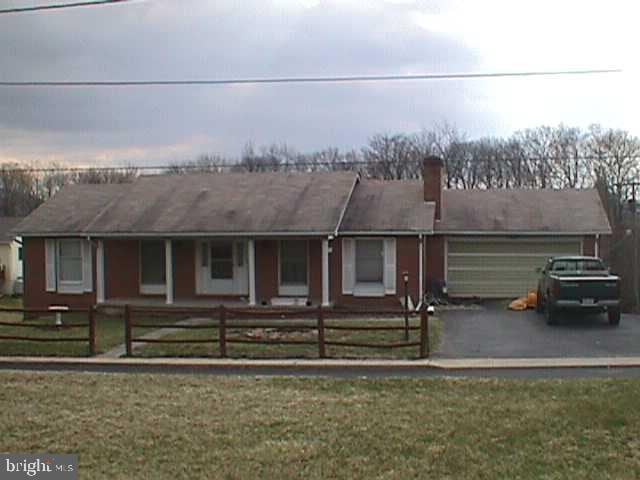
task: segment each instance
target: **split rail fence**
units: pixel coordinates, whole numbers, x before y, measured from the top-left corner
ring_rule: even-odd
[[[88,353],[90,357],[96,355],[96,330],[95,307],[85,309],[68,309],[63,312],[46,309],[0,308],[0,314],[20,314],[28,320],[19,322],[0,321],[0,353],[2,349],[2,342],[6,341],[17,342],[34,342],[38,343],[63,342],[86,342],[88,346]],[[42,316],[51,317],[64,314],[65,318],[69,314],[76,316],[86,315],[86,322],[72,321],[66,321],[62,323],[38,322],[34,319]],[[81,329],[87,329],[87,333],[83,335],[79,334],[72,335],[72,332]],[[33,332],[43,332],[43,331],[55,333],[55,335],[33,335]],[[62,336],[57,334],[70,330],[69,336]],[[25,331],[25,334],[17,334],[11,330]]]
[[[299,345],[316,346],[319,358],[328,358],[327,347],[346,347],[376,349],[393,349],[411,347],[417,348],[419,358],[427,358],[429,354],[429,332],[428,315],[425,308],[418,312],[391,310],[346,310],[328,309],[320,307],[313,309],[285,309],[279,310],[230,308],[222,306],[206,309],[190,308],[186,309],[134,307],[128,305],[124,307],[126,355],[131,357],[134,353],[134,344],[217,344],[220,358],[228,358],[229,345],[238,344],[273,345]],[[327,339],[327,331],[349,331],[401,331],[405,333],[403,341],[389,342],[364,342]],[[250,338],[229,334],[230,329],[235,332],[250,329],[272,329],[280,331],[317,331],[316,339]],[[211,335],[204,338],[167,338],[171,335],[154,337],[143,335],[137,337],[133,334],[140,329],[201,330],[211,330]],[[205,317],[212,320],[205,323],[171,323],[149,320],[149,316],[153,317],[174,316]],[[392,325],[358,325],[352,320],[365,317],[384,319],[404,317],[404,324]],[[420,317],[419,326],[409,325],[409,317]],[[409,331],[419,331],[419,340],[410,340]],[[301,318],[308,323],[300,323]],[[141,316],[146,318],[137,321]]]

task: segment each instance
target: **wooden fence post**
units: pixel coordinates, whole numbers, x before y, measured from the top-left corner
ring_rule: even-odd
[[[219,340],[220,358],[227,358],[226,339],[226,313],[224,305],[220,305],[219,314]]]
[[[89,330],[89,356],[96,356],[96,324],[94,312],[94,306],[89,306],[88,314]]]
[[[404,291],[404,320],[405,332],[404,330],[405,337],[405,341],[409,342],[409,308],[408,301],[409,297],[408,288],[409,275],[407,271],[403,271]]]
[[[420,358],[428,358],[430,353],[429,350],[429,336],[428,317],[427,308],[423,305],[420,312]]]
[[[319,304],[318,309],[317,323],[318,335],[317,333],[318,338],[319,358],[326,358],[325,339],[324,314],[322,307],[323,306]]]
[[[126,356],[132,356],[132,331],[131,316],[130,307],[127,303],[124,308],[125,326],[125,334]]]

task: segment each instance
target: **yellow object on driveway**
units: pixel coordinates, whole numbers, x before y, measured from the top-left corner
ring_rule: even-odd
[[[517,299],[513,301],[509,304],[509,309],[516,311],[521,311],[525,310],[529,308],[535,308],[537,303],[537,295],[535,291],[533,291],[528,293],[526,297],[522,297]]]

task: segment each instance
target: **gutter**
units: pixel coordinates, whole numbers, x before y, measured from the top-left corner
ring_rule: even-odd
[[[465,235],[488,236],[572,236],[595,235],[611,235],[612,231],[593,231],[571,232],[538,231],[483,231],[443,230],[435,230],[434,234],[442,235],[461,236]]]
[[[310,231],[288,232],[146,232],[142,233],[120,232],[92,232],[81,231],[77,232],[21,233],[21,237],[50,238],[70,237],[89,238],[95,237],[102,238],[155,238],[162,237],[185,238],[195,238],[216,236],[217,237],[256,237],[261,238],[282,237],[327,236],[334,233],[331,231]]]

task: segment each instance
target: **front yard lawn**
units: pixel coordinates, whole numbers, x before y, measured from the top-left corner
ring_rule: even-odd
[[[89,327],[67,328],[64,323],[88,323],[87,314],[79,313],[63,314],[63,326],[59,327],[55,326],[55,315],[48,315],[23,320],[22,314],[14,313],[0,313],[0,321],[15,323],[16,327],[0,325],[0,336],[14,336],[44,338],[56,338],[75,337],[88,339]],[[9,340],[0,340],[0,355],[37,356],[85,356],[89,355],[88,341],[78,342],[44,342]],[[98,354],[124,342],[124,324],[121,317],[96,314],[96,328],[97,348]],[[30,328],[18,327],[20,323],[39,324],[40,328]]]
[[[30,318],[24,319],[21,313],[0,312],[0,322],[16,323],[16,327],[0,325],[0,336],[14,336],[44,338],[80,337],[88,339],[89,331],[88,327],[75,328],[55,327],[55,314],[40,315],[36,318]],[[43,342],[0,340],[0,355],[33,356],[85,356],[89,354],[88,341],[82,342]],[[97,348],[98,354],[106,351],[124,342],[124,324],[121,316],[110,316],[96,313],[96,328]],[[22,298],[6,296],[0,299],[0,308],[23,308]],[[63,323],[88,323],[88,316],[84,313],[69,313],[63,315]],[[39,324],[41,328],[28,328],[17,326],[22,323]]]
[[[247,320],[232,320],[227,331],[227,356],[234,358],[318,358],[317,329],[252,328],[248,329],[234,329],[232,325],[250,322]],[[194,357],[219,356],[218,328],[185,330],[165,336],[163,339],[175,340],[198,339],[210,339],[211,343],[173,344],[150,343],[135,350],[134,355],[149,357]],[[342,358],[418,358],[419,346],[384,349],[343,346],[326,346],[326,352],[329,357]],[[393,343],[405,341],[404,331],[360,331],[332,330],[328,327],[325,331],[325,341],[368,343]],[[325,323],[326,327],[345,325],[364,327],[371,326],[404,326],[404,319],[368,319],[349,318],[338,320],[327,319]],[[435,351],[439,345],[442,331],[441,321],[435,317],[430,317],[430,350]],[[293,322],[298,325],[316,327],[315,320],[251,320],[251,324],[276,324],[289,325]],[[233,338],[246,341],[261,340],[309,341],[313,344],[274,345],[268,344],[232,343]],[[418,342],[420,338],[420,330],[410,330],[409,342]],[[420,319],[415,317],[410,320],[410,326],[420,326]],[[134,329],[134,337],[146,333],[146,329]]]
[[[636,405],[640,394],[640,382],[633,380],[528,381],[450,379],[426,380],[400,379],[379,380],[301,379],[123,374],[35,373],[1,372],[0,450],[7,452],[40,452],[79,453],[81,478],[140,479],[225,478],[229,479],[422,478],[488,479],[501,478],[538,479],[633,479],[640,478],[640,411]]]

